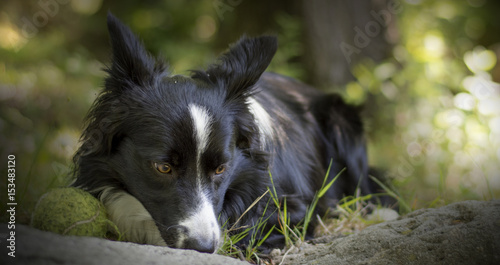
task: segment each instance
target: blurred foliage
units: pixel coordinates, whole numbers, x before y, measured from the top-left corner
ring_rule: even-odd
[[[101,70],[109,59],[109,43],[105,24],[107,10],[112,11],[139,34],[150,51],[168,59],[173,74],[187,74],[189,69],[204,67],[241,34],[273,33],[279,36],[280,48],[269,70],[307,80],[300,60],[304,47],[302,38],[303,22],[299,15],[292,13],[286,1],[183,1],[179,0],[117,1],[89,0],[56,1],[46,0],[58,6],[42,6],[39,1],[1,1],[0,7],[0,157],[6,160],[8,154],[16,154],[17,186],[17,200],[21,202],[18,221],[28,222],[29,215],[38,197],[51,187],[69,184],[67,174],[71,168],[71,158],[77,146],[84,116],[102,86],[104,74]],[[500,67],[497,62],[500,55],[500,35],[496,34],[500,28],[495,9],[498,4],[491,0],[441,1],[408,0],[403,5],[403,11],[398,15],[396,32],[387,33],[397,37],[392,57],[378,64],[368,60],[351,67],[357,81],[346,85],[344,95],[350,102],[361,103],[372,98],[378,111],[367,112],[371,164],[387,169],[404,196],[418,207],[429,203],[436,198],[451,201],[472,198],[494,198],[500,193],[500,83]],[[3,195],[0,200],[3,222],[6,199]],[[0,189],[4,195],[6,181],[1,181]],[[0,173],[6,177],[6,168],[1,166]],[[260,9],[266,15],[256,15]]]
[[[493,14],[499,3],[472,1],[407,1],[397,19],[399,39],[393,49],[393,56],[378,64],[369,61],[353,66],[352,71],[357,81],[347,84],[345,94],[351,102],[362,102],[369,96],[374,97],[380,110],[373,115],[369,121],[370,138],[369,143],[370,158],[373,164],[390,170],[388,174],[395,180],[401,193],[416,207],[448,203],[452,201],[468,199],[496,199],[500,194],[500,86],[500,67],[497,63],[500,53],[500,36],[491,36],[488,26],[498,30],[499,20]]]

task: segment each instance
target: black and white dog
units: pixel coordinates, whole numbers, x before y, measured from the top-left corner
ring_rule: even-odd
[[[232,225],[258,197],[264,194],[271,185],[270,173],[279,198],[286,201],[291,223],[296,224],[303,219],[307,207],[322,184],[331,161],[330,181],[341,169],[347,168],[320,202],[317,212],[322,214],[344,196],[353,194],[358,187],[363,194],[379,192],[379,188],[369,177],[362,123],[357,108],[345,104],[339,96],[325,94],[299,82],[283,76],[264,72],[270,63],[277,49],[276,37],[242,38],[205,71],[193,71],[191,76],[170,76],[166,64],[150,55],[130,30],[111,14],[107,17],[113,52],[112,63],[106,70],[108,74],[104,89],[94,103],[88,115],[81,145],[74,158],[76,179],[73,185],[87,190],[100,199],[108,210],[109,217],[119,228],[126,239],[134,242],[214,252],[221,241],[221,224]],[[241,219],[238,226],[252,226],[262,214],[269,200],[264,198]],[[268,242],[269,247],[281,246],[283,238],[275,234]],[[279,222],[276,213],[268,209],[270,226]]]

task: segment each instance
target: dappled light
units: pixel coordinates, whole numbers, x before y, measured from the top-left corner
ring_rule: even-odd
[[[406,6],[398,22],[402,38],[400,44],[393,48],[394,57],[378,65],[371,62],[363,63],[352,68],[357,80],[347,85],[346,95],[354,101],[363,101],[364,95],[361,90],[365,89],[365,93],[381,91],[386,103],[379,113],[384,116],[387,110],[392,109],[395,115],[395,127],[387,130],[393,132],[391,144],[373,144],[371,159],[389,168],[393,178],[402,183],[402,189],[412,193],[414,202],[430,201],[436,198],[449,196],[457,198],[495,198],[500,192],[500,165],[499,161],[500,145],[499,123],[500,111],[500,89],[497,60],[500,53],[499,43],[490,44],[489,48],[475,44],[476,40],[487,34],[484,28],[488,22],[481,15],[485,10],[473,9],[468,5],[483,6],[479,1],[460,2],[444,1],[407,1],[413,5]],[[392,160],[387,160],[385,148],[398,150]],[[379,128],[373,127],[374,141],[388,135],[380,135]],[[465,28],[455,26],[460,24],[466,24]],[[392,127],[391,123],[383,125]]]

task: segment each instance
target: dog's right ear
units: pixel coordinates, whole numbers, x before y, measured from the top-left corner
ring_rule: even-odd
[[[273,57],[277,50],[277,38],[273,36],[263,36],[255,38],[249,38],[244,36],[236,43],[231,46],[229,50],[220,56],[215,64],[211,65],[206,71],[208,77],[215,82],[226,88],[228,93],[227,98],[237,98],[242,95],[247,95],[252,92],[252,88],[269,65]]]
[[[117,18],[108,11],[107,22],[108,30],[110,35],[112,48],[112,66],[106,70],[110,76],[106,81],[106,87],[113,89],[122,89],[126,86],[134,85],[141,86],[156,81],[166,75],[166,68],[165,64],[154,59],[145,49],[143,45],[129,28],[126,26]]]

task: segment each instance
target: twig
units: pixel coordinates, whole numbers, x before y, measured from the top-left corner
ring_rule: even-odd
[[[281,265],[282,265],[285,259],[285,258],[290,251],[294,248],[296,247],[292,245],[290,249],[286,251],[280,263],[278,264]]]
[[[323,228],[327,234],[331,234],[331,233],[324,223],[319,215],[316,215],[317,218],[319,223]]]
[[[268,189],[267,191],[254,201],[245,211],[237,220],[228,231],[232,231],[242,218],[245,214],[259,202],[269,191]]]

